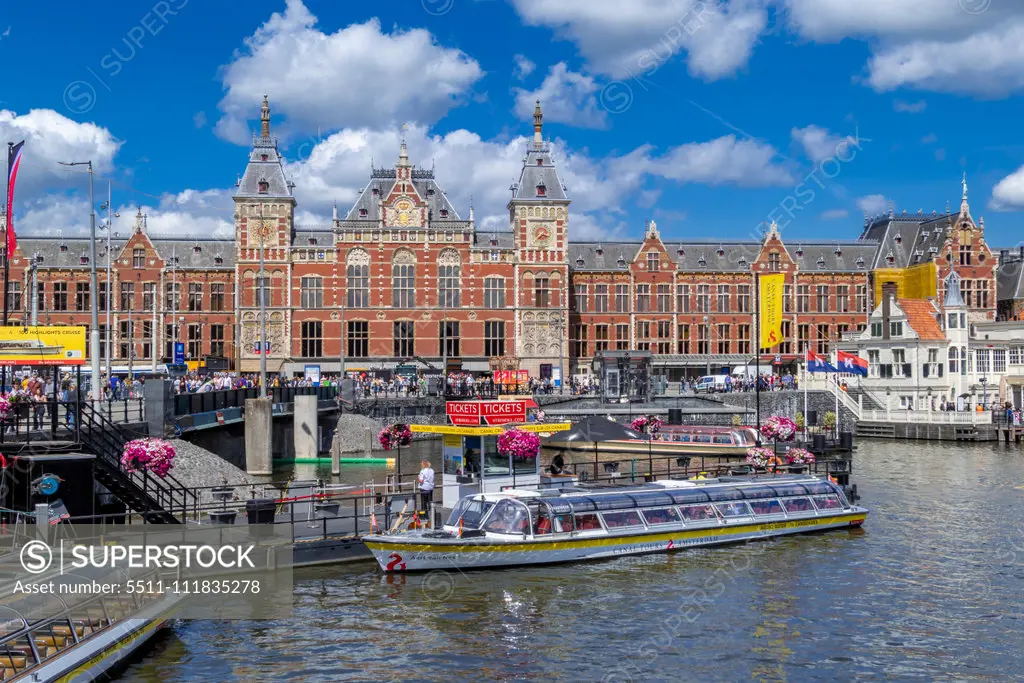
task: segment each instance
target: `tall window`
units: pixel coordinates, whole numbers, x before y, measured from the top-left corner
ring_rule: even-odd
[[[959,245],[959,264],[963,266],[964,265],[971,266],[971,247],[968,243],[967,245]]]
[[[46,308],[45,283],[41,281],[37,283],[37,290],[36,294],[38,311],[43,312]]]
[[[439,325],[439,347],[442,354],[450,358],[459,356],[460,342],[460,325],[458,321],[442,321]]]
[[[793,313],[792,285],[784,285],[783,290],[783,304],[785,313]]]
[[[950,373],[954,374],[958,372],[958,348],[955,346],[951,346],[948,351],[948,359],[949,369]]]
[[[578,324],[574,326],[573,353],[576,358],[583,358],[588,357],[587,325]]]
[[[636,287],[636,312],[648,312],[651,310],[650,305],[650,285],[646,284],[637,284]]]
[[[585,313],[587,309],[587,284],[576,284],[574,288],[575,300],[575,310],[580,313]]]
[[[211,290],[210,305],[210,311],[225,311],[225,283],[212,283],[210,286]]]
[[[165,310],[174,311],[180,310],[180,283],[174,282],[167,282],[165,285]]]
[[[730,336],[730,325],[726,324],[719,324],[717,332],[718,339],[717,340],[717,354],[729,354]]]
[[[368,345],[369,337],[367,321],[350,321],[347,323],[348,343],[347,356],[354,358],[363,358],[368,357]]]
[[[213,324],[209,326],[210,332],[210,351],[211,355],[225,357],[225,325],[221,324]]]
[[[132,353],[132,331],[133,333],[131,322],[127,320],[122,320],[119,324],[119,357],[123,359],[131,358]]]
[[[53,311],[66,311],[68,307],[67,283],[63,282],[53,282]]]
[[[697,305],[697,313],[706,313],[710,312],[710,294],[709,292],[710,286],[706,284],[697,285],[696,291]]]
[[[986,348],[987,349],[976,349],[975,356],[977,373],[986,373],[990,372],[989,360],[990,356],[990,350]]]
[[[143,310],[148,311],[154,310],[154,306],[156,289],[156,283],[151,282],[143,283]]]
[[[708,338],[709,332],[709,326],[705,324],[697,325],[697,354],[702,355],[708,355],[710,347]]]
[[[484,280],[484,304],[486,308],[493,309],[501,309],[505,308],[505,282],[503,278],[497,277],[489,277]]]
[[[750,285],[738,285],[737,304],[737,312],[742,313],[751,313],[751,289]]]
[[[791,321],[784,320],[782,324],[782,336],[783,340],[778,347],[778,353],[787,355],[792,353],[792,325]]]
[[[649,272],[655,272],[659,271],[660,267],[660,255],[655,251],[649,251],[647,254],[647,266]]]
[[[407,358],[415,355],[415,326],[413,321],[403,320],[393,322],[393,355],[402,358]]]
[[[485,321],[484,326],[484,352],[487,357],[503,357],[505,354],[505,325],[503,321]]]
[[[669,284],[657,284],[657,312],[671,312],[671,290]]]
[[[534,278],[534,305],[537,307],[548,307],[550,303],[550,285],[549,278],[545,275],[540,275]]]
[[[829,312],[830,309],[829,304],[829,285],[817,285],[817,312]]]
[[[644,351],[649,351],[651,347],[650,336],[651,338],[651,323],[648,321],[640,321],[636,323],[637,349]]]
[[[629,286],[626,284],[615,284],[616,312],[625,313],[629,312]]]
[[[190,358],[194,359],[198,359],[202,357],[202,334],[201,325],[197,324],[189,324],[187,331],[188,338],[187,351]]]
[[[629,324],[615,324],[615,336],[616,350],[623,351],[628,350],[630,341],[629,328]]]
[[[867,285],[856,285],[856,291],[855,312],[860,313],[868,313]]]
[[[810,342],[810,326],[806,324],[798,325],[798,353],[803,354],[808,350]]]
[[[317,320],[315,321],[302,321],[300,330],[301,348],[301,354],[303,358],[320,358],[323,356],[322,349],[322,333],[323,323]]]
[[[133,251],[133,268],[137,269],[141,269],[145,268],[145,249],[141,248],[134,248]]]
[[[809,312],[810,304],[810,300],[809,285],[799,285],[797,288],[797,313],[804,313]]]
[[[154,339],[154,327],[151,320],[142,320],[142,357],[147,358],[152,358],[154,349],[153,347]]]
[[[689,285],[685,284],[678,284],[676,290],[677,301],[676,304],[676,311],[680,313],[690,313]]]
[[[690,340],[690,325],[686,324],[680,324],[677,328],[677,354],[687,354],[691,353]]]
[[[976,297],[975,302],[975,306],[979,308],[988,308],[988,283],[983,280],[979,280],[976,282],[975,295]]]
[[[174,323],[165,324],[165,333],[164,337],[165,341],[165,357],[169,359],[173,359],[174,351],[174,345],[178,340],[178,325]]]
[[[407,309],[415,307],[415,255],[407,249],[402,249],[395,253],[392,265],[392,280],[393,304],[395,308]]]
[[[746,324],[742,324],[737,327],[737,345],[738,343],[737,353],[746,355],[751,353],[751,326]]]
[[[781,270],[781,258],[780,254],[776,252],[773,252],[768,254],[768,267],[769,271],[773,272],[777,272]]]
[[[135,283],[131,282],[120,282],[120,309],[123,311],[130,311],[135,309],[134,303],[135,293]]]
[[[189,283],[188,288],[188,310],[193,312],[203,310],[202,306],[203,290],[202,283]]]
[[[600,324],[595,326],[595,352],[599,352],[608,351],[609,347],[609,326],[605,324]]]
[[[820,354],[828,353],[830,333],[830,328],[828,324],[817,324],[817,347],[816,352]]]
[[[354,249],[348,254],[346,267],[347,308],[365,308],[370,306],[369,285],[369,268],[370,258],[368,253],[361,249]]]
[[[109,287],[107,282],[98,282],[99,292],[99,296],[97,304],[100,311],[106,311],[108,306],[108,291]]]
[[[75,299],[77,311],[86,311],[90,309],[90,291],[88,283],[76,283],[76,292]],[[100,310],[104,310],[102,306]]]
[[[304,309],[315,309],[323,307],[323,281],[321,277],[306,276],[301,278],[300,283],[300,295],[301,307]]]
[[[729,285],[718,285],[717,290],[717,298],[718,312],[723,313],[728,313],[730,308],[729,303],[729,292],[730,288]]]
[[[850,311],[849,300],[849,287],[846,285],[838,285],[836,291],[836,311],[842,313],[846,313]]]
[[[449,308],[460,308],[460,276],[461,260],[458,253],[453,249],[446,249],[440,254],[438,262],[438,292],[441,306]]]
[[[606,313],[608,310],[608,285],[604,284],[595,284],[594,309],[596,313]]]
[[[657,347],[656,352],[660,354],[666,354],[670,353],[671,346],[672,326],[672,321],[664,320],[657,323]]]
[[[10,282],[9,285],[8,304],[9,310],[14,311],[20,310],[22,305],[21,286],[21,282]]]

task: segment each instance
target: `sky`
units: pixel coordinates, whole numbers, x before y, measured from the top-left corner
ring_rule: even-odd
[[[0,55],[6,68],[0,100],[0,141],[26,141],[14,208],[16,229],[23,234],[79,234],[89,223],[88,176],[57,162],[93,160],[98,206],[111,186],[115,232],[127,235],[140,208],[152,233],[231,238],[234,183],[244,168],[264,93],[270,97],[274,129],[295,185],[297,226],[327,225],[335,202],[343,215],[368,181],[371,166],[393,166],[404,135],[413,164],[435,168],[439,183],[464,219],[472,202],[479,227],[508,229],[507,203],[532,131],[534,101],[543,101],[545,129],[571,200],[570,238],[608,241],[641,237],[647,220],[655,220],[664,239],[751,239],[774,219],[787,241],[856,239],[868,213],[936,211],[959,207],[964,173],[974,220],[984,217],[989,244],[1011,248],[1024,240],[1024,144],[1019,138],[1024,71],[1024,2],[1005,0],[484,0],[396,0],[387,3],[325,0],[171,0],[107,3],[6,3],[0,13]]]

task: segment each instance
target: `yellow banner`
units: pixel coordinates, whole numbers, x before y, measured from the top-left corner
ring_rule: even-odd
[[[448,435],[476,436],[491,435],[500,435],[504,430],[500,427],[484,427],[462,426],[438,425],[416,425],[414,424],[409,426],[411,432],[418,433],[426,433]]]
[[[572,423],[528,423],[524,424],[516,425],[515,428],[523,431],[543,433],[551,433],[568,430],[572,427]]]
[[[9,326],[0,328],[0,366],[25,365],[84,365],[86,357],[86,332],[84,327],[60,326]]]
[[[916,299],[922,299],[933,298],[937,296],[937,269],[934,260],[906,268],[879,269],[873,270],[874,290],[874,302],[881,302],[881,293],[883,284],[891,282],[897,284],[897,298]]]
[[[783,295],[785,275],[781,274],[770,274],[768,275],[758,275],[760,292],[759,305],[760,331],[760,347],[764,349],[771,349],[782,342]]]

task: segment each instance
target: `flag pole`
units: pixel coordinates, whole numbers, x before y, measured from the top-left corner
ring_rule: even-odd
[[[13,216],[13,211],[11,206],[9,206],[11,195],[10,191],[11,173],[11,164],[13,153],[13,142],[8,142],[8,167],[6,191],[5,196],[7,199],[5,231],[5,241],[3,249],[4,257],[4,276],[3,299],[3,313],[2,322],[4,327],[8,325],[9,269],[10,255],[8,252],[8,246],[10,242],[8,233],[12,230],[11,220]]]
[[[803,386],[804,402],[804,423],[805,421],[804,433],[805,439],[808,432],[808,426],[807,422],[808,418],[808,388],[809,374],[808,349],[805,349],[804,354],[804,377],[802,382]]]
[[[839,383],[839,373],[837,372],[834,377],[835,387],[835,396],[836,434],[836,439],[838,442],[838,438],[840,423],[839,400],[839,392],[841,389]],[[836,352],[836,359],[834,367],[839,368],[838,352]]]
[[[760,275],[755,273],[755,300],[757,303],[757,314],[755,317],[756,330],[755,331],[755,383],[756,405],[756,425],[759,434],[761,425],[760,414],[760,361],[761,329],[761,306],[759,285]]]

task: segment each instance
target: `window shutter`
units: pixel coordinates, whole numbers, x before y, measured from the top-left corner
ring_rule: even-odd
[[[925,363],[922,367],[922,377],[926,379],[929,375],[929,367],[927,363]]]
[[[911,364],[907,363],[906,363],[904,364],[903,365],[903,370],[904,376],[908,378],[912,376],[911,371]]]
[[[941,378],[943,377],[944,367],[943,363],[939,363],[937,367],[938,367],[938,377]]]

